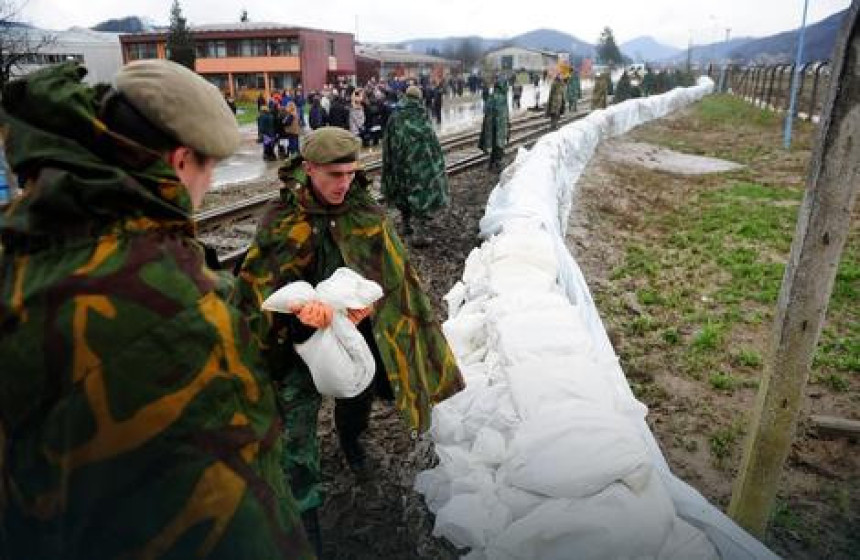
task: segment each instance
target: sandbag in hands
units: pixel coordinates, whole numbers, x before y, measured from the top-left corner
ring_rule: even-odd
[[[262,310],[280,313],[297,313],[301,321],[321,326],[305,343],[296,344],[295,348],[310,370],[315,385],[320,394],[340,398],[348,398],[356,396],[369,386],[373,379],[376,365],[372,354],[365,340],[354,324],[370,314],[370,306],[383,296],[382,288],[376,283],[365,278],[348,268],[338,268],[329,279],[320,282],[315,288],[305,281],[293,282],[279,289],[263,302]],[[323,326],[327,321],[325,306],[333,310],[329,326]]]

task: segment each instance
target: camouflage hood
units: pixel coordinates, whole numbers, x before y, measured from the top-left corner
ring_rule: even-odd
[[[407,96],[388,121],[382,147],[383,170],[381,182],[381,190],[388,203],[402,209],[407,208],[415,215],[422,216],[435,211],[449,203],[449,188],[445,165],[445,159],[438,139],[421,101]]]
[[[120,221],[130,224],[157,221],[164,227],[177,227],[192,232],[190,197],[185,187],[159,154],[107,129],[98,116],[102,102],[110,89],[105,85],[92,87],[81,82],[87,70],[71,63],[44,69],[8,85],[3,93],[0,121],[9,164],[13,171],[26,180],[25,193],[0,220],[0,229],[9,250],[14,250],[17,240],[31,243],[35,237],[63,237],[76,234],[97,235]]]

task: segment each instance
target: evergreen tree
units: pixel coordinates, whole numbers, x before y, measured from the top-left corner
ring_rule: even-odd
[[[641,86],[642,94],[647,97],[659,92],[656,91],[656,76],[650,66],[646,67],[646,72],[641,82]]]
[[[620,103],[633,97],[631,83],[627,72],[623,72],[616,86],[613,101],[614,104]]]
[[[622,64],[623,58],[619,48],[616,43],[612,30],[607,25],[601,34],[596,47],[596,51],[598,62],[608,65],[611,67]]]
[[[194,42],[186,18],[183,17],[180,5],[178,0],[174,0],[171,10],[170,23],[167,39],[167,48],[168,58],[173,61],[194,70],[196,56]]]

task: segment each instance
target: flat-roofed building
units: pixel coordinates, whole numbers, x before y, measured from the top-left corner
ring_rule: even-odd
[[[76,61],[87,67],[88,71],[85,81],[92,84],[99,82],[110,82],[123,64],[119,38],[119,34],[95,31],[86,28],[76,27],[61,31],[47,30],[21,25],[3,26],[2,32],[16,35],[18,43],[25,52],[20,64],[12,68],[12,77],[20,77],[45,66],[70,61]]]
[[[264,22],[240,22],[242,23],[198,25],[190,28],[196,50],[195,70],[224,91],[236,96],[244,92],[262,91],[268,96],[271,92],[300,85],[307,91],[320,89],[327,83],[336,82],[339,77],[356,75],[353,34],[321,30]],[[134,60],[167,57],[167,32],[126,34],[121,36],[123,58],[126,63]]]
[[[553,71],[557,69],[559,61],[559,57],[557,53],[521,47],[505,47],[486,53],[485,59],[489,67],[494,71],[511,72],[525,71],[541,73],[545,71]]]
[[[357,75],[359,83],[366,83],[372,76],[384,80],[393,77],[418,79],[422,76],[446,77],[461,72],[462,65],[460,61],[443,58],[438,56],[416,53],[402,49],[386,48],[361,45],[356,47],[356,54],[358,69]]]

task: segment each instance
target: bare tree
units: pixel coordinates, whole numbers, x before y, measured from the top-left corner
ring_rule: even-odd
[[[16,0],[0,0],[0,88],[6,85],[11,79],[15,71],[20,69],[26,64],[36,62],[36,55],[45,48],[55,43],[56,38],[52,35],[22,22],[20,18],[24,3]]]

